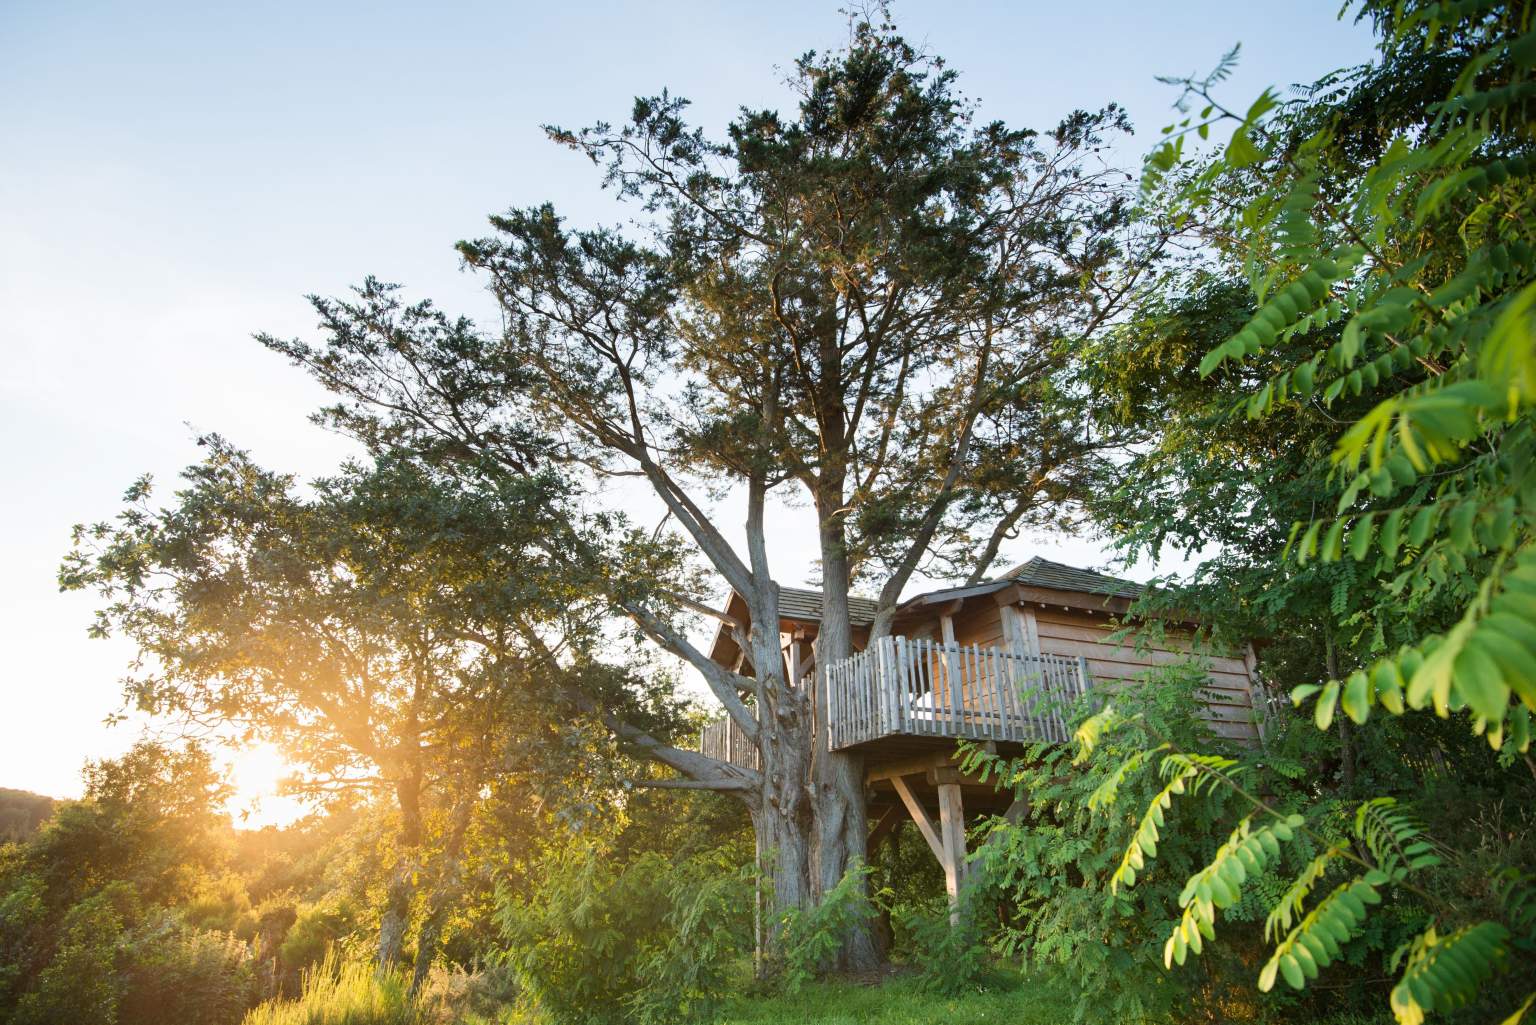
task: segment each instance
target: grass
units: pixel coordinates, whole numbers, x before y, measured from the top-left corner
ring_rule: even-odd
[[[961,1022],[967,1025],[1057,1025],[1071,1017],[1067,1009],[1044,995],[1042,988],[1013,972],[997,972],[975,991],[955,998],[925,991],[915,976],[899,976],[875,985],[847,981],[812,983],[794,994],[740,995],[731,998],[709,1025],[934,1025]],[[379,973],[367,963],[340,964],[333,957],[305,973],[301,996],[293,1001],[274,1000],[257,1007],[246,1016],[243,1025],[425,1025],[429,1022],[451,1022],[455,1025],[542,1024],[541,1016],[507,1007],[484,1016],[440,1008],[430,1011],[408,999],[406,978],[395,972]]]
[[[970,1025],[1056,1025],[1071,1018],[1069,1010],[1042,995],[1042,991],[1016,974],[998,974],[976,992],[956,998],[923,991],[915,978],[897,978],[877,986],[843,982],[813,983],[794,995],[733,998],[722,1011],[717,1025],[933,1025],[955,1023]]]
[[[273,1000],[260,1005],[247,1014],[242,1025],[418,1025],[424,1018],[408,994],[408,982],[401,972],[380,972],[366,962],[339,963],[334,956],[328,956],[324,961],[304,973],[300,998],[291,1001]]]

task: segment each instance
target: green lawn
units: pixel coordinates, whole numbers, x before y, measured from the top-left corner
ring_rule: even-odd
[[[974,993],[955,998],[924,992],[913,978],[898,978],[875,987],[850,983],[828,983],[809,985],[797,995],[753,998],[744,996],[732,999],[719,1019],[719,1025],[918,1025],[993,1023],[1012,1025],[1057,1025],[1071,1016],[1063,1007],[1043,998],[1038,990],[1016,975],[1000,975]]]

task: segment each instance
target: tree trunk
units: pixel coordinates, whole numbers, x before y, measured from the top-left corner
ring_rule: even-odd
[[[378,959],[380,966],[394,966],[402,960],[405,937],[409,927],[410,909],[418,870],[417,859],[422,839],[422,828],[420,808],[420,780],[415,774],[405,774],[396,782],[396,794],[401,816],[401,829],[397,862],[388,886],[380,921]]]
[[[463,846],[474,808],[474,800],[463,800],[456,810],[451,831],[442,853],[442,868],[431,898],[431,905],[418,937],[416,957],[410,992],[415,995],[426,982],[439,945],[443,929],[462,889],[463,869]]]
[[[856,754],[829,751],[829,730],[825,686],[817,686],[814,698],[817,708],[811,782],[815,795],[815,844],[812,854],[818,900],[837,885],[851,868],[866,862],[868,819],[863,760]],[[853,654],[848,598],[850,576],[843,525],[842,478],[834,474],[817,497],[823,582],[822,618],[817,635],[817,679],[824,682],[826,667]],[[878,969],[882,958],[870,922],[860,922],[846,936],[837,967],[851,972]]]
[[[1341,781],[1346,792],[1353,792],[1356,776],[1356,760],[1352,724],[1348,716],[1338,711],[1341,767]],[[1339,680],[1335,643],[1331,632],[1325,636],[1325,649],[1326,669],[1330,680]]]
[[[810,708],[806,695],[796,691],[782,663],[779,628],[778,590],[768,563],[765,526],[766,483],[759,474],[750,480],[745,528],[753,586],[746,598],[751,616],[747,639],[755,689],[758,751],[762,785],[751,813],[755,830],[760,872],[768,888],[769,912],[762,940],[769,951],[777,946],[777,926],[786,910],[807,908],[815,898],[810,871],[809,826],[813,818],[807,783],[811,763]]]

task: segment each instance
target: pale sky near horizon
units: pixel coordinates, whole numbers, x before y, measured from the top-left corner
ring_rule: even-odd
[[[804,50],[838,45],[846,33],[836,0],[749,4],[296,3],[106,3],[6,0],[0,4],[0,423],[0,645],[0,786],[75,796],[83,759],[118,754],[134,740],[133,728],[101,725],[118,704],[118,680],[131,653],[123,643],[87,640],[93,598],[58,594],[54,575],[73,523],[109,517],[134,477],[149,471],[168,490],[180,468],[196,459],[195,433],[217,430],[271,467],[310,477],[330,470],[349,447],[305,421],[324,396],[307,378],[252,341],[251,333],[312,334],[305,293],[337,294],[370,272],[491,324],[495,315],[477,280],[461,272],[451,244],[481,232],[489,212],[550,201],[577,224],[632,216],[611,203],[585,159],[545,141],[538,126],[623,119],[633,96],[667,89],[694,100],[693,119],[717,134],[739,105],[788,107],[778,71]],[[1367,29],[1338,19],[1335,0],[1306,0],[1278,8],[1225,2],[1061,4],[902,0],[893,9],[904,33],[946,59],[986,117],[1046,129],[1070,109],[1120,101],[1136,124],[1135,154],[1151,146],[1175,96],[1153,76],[1204,71],[1236,41],[1245,44],[1242,65],[1223,93],[1243,107],[1267,85],[1285,86],[1370,56]],[[798,584],[810,567],[801,514],[786,513],[775,531],[777,575]],[[1024,540],[1005,555],[1102,565],[1105,555],[1090,539],[1050,537]]]

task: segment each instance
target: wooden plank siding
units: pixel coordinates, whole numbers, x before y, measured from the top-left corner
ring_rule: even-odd
[[[1105,616],[1058,608],[1038,607],[1033,609],[1042,653],[1086,657],[1090,672],[1097,684],[1113,687],[1119,681],[1138,681],[1150,670],[1186,659],[1194,649],[1191,632],[1167,625],[1162,638],[1155,642],[1131,635],[1115,644],[1108,639],[1118,628]],[[1254,719],[1253,681],[1246,661],[1240,655],[1201,652],[1208,664],[1207,700],[1200,715],[1217,734],[1238,739],[1258,740],[1258,731]]]
[[[1182,661],[1192,653],[1193,637],[1189,631],[1168,625],[1159,641],[1143,640],[1133,635],[1113,644],[1108,638],[1119,629],[1107,614],[1027,603],[1020,611],[1033,620],[1033,636],[1038,636],[1039,652],[1045,654],[1085,658],[1094,681],[1111,688],[1121,681],[1138,681],[1153,668]],[[1208,700],[1201,715],[1219,735],[1256,741],[1258,733],[1254,720],[1253,678],[1243,653],[1204,653],[1208,666]],[[1007,647],[1002,608],[993,602],[972,602],[953,617],[955,638],[959,644]]]

